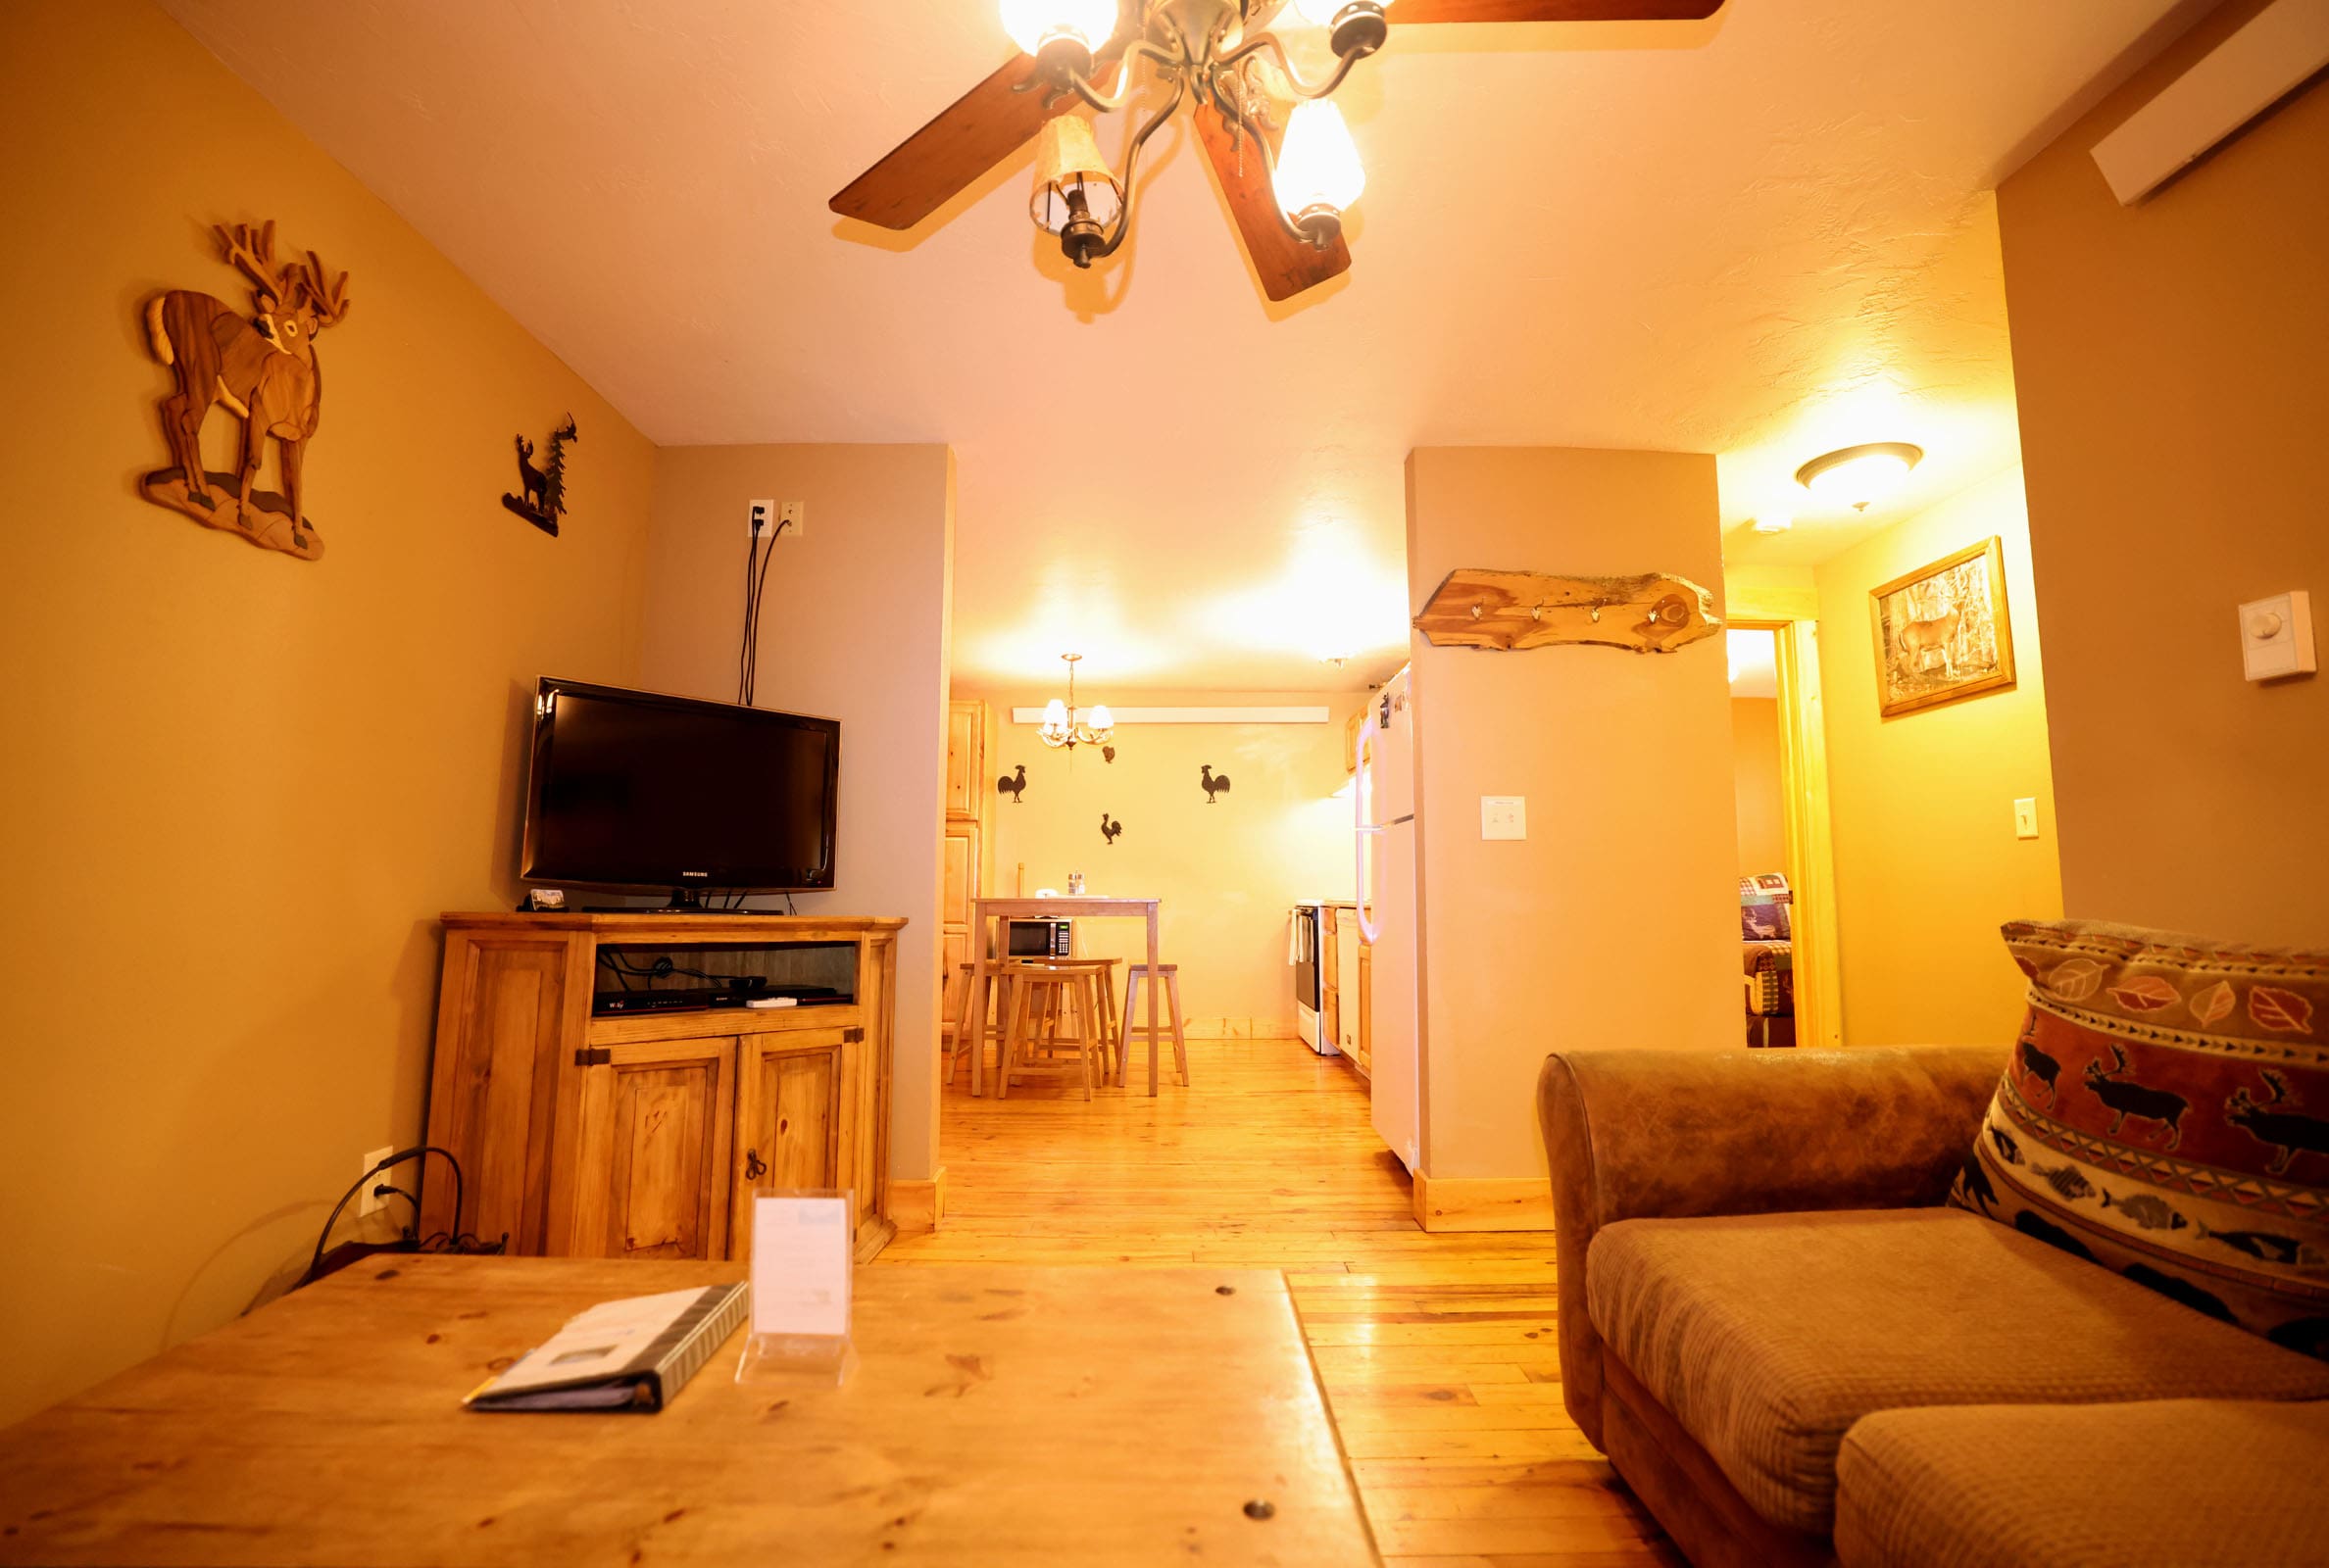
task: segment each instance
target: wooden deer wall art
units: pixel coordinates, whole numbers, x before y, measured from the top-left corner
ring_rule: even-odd
[[[579,439],[575,421],[570,413],[550,438],[551,452],[546,466],[533,466],[534,444],[520,433],[515,441],[521,490],[520,494],[503,494],[502,503],[506,508],[555,537],[560,531],[559,519],[565,512],[565,446]]]
[[[210,527],[236,533],[253,544],[313,562],[322,554],[322,541],[302,508],[304,453],[320,422],[321,372],[313,345],[316,333],[344,319],[349,308],[346,272],[332,277],[313,250],[304,261],[279,262],[274,253],[275,224],[271,220],[256,229],[247,224],[216,227],[224,260],[243,273],[253,287],[253,312],[247,316],[211,295],[174,289],[149,300],[144,315],[153,356],[175,372],[175,390],[161,401],[160,414],[173,466],[146,474],[139,487],[143,496]],[[205,471],[199,442],[212,407],[223,404],[244,423],[238,473]],[[253,488],[270,436],[276,441],[282,495]]]

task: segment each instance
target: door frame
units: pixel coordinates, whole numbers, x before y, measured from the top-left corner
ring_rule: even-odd
[[[1766,630],[1774,633],[1781,747],[1781,787],[1789,875],[1794,897],[1792,920],[1796,1033],[1799,1046],[1833,1049],[1842,1045],[1840,961],[1828,769],[1820,677],[1816,594],[1776,590],[1734,597],[1727,625],[1742,630]]]

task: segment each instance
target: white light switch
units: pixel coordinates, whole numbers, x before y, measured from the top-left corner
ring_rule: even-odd
[[[2013,803],[2014,827],[2017,839],[2027,840],[2039,837],[2036,802],[2034,798],[2017,798]]]
[[[1481,801],[1481,835],[1484,840],[1525,840],[1525,797],[1504,797],[1482,796]]]
[[[2307,591],[2299,590],[2240,606],[2239,612],[2245,677],[2256,681],[2315,672],[2317,664]]]

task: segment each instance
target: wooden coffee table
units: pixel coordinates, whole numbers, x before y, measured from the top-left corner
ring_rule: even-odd
[[[461,1407],[461,1396],[593,1301],[742,1278],[736,1264],[426,1257],[362,1264],[160,1356],[0,1434],[0,1562],[315,1564],[1200,1563],[1362,1564],[1378,1562],[1281,1277],[1273,1272],[957,1265],[857,1272],[857,1370],[846,1387],[732,1381],[740,1335],[659,1414],[479,1414]]]

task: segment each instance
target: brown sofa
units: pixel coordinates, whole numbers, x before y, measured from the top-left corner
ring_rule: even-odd
[[[1981,1047],[1773,1053],[1579,1050],[1548,1058],[1538,1087],[1556,1203],[1560,1348],[1566,1408],[1699,1568],[1743,1564],[2279,1563],[2329,1563],[2329,1405],[2293,1402],[2329,1399],[2329,1364],[2282,1348],[2003,1225],[1942,1203],[2006,1064],[2006,1052]]]

